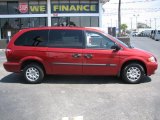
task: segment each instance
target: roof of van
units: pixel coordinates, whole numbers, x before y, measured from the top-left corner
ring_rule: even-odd
[[[57,27],[54,26],[50,26],[52,27],[40,27],[28,28],[22,29],[19,31],[24,31],[37,30],[45,30],[54,29],[58,29],[71,30],[88,30],[99,31],[104,32],[101,28],[97,27],[77,27],[73,26],[72,28],[71,26],[67,27],[69,26],[65,27],[61,26],[59,27],[55,26]]]

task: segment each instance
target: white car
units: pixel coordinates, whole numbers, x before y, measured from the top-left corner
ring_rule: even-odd
[[[135,31],[133,31],[132,33],[131,31],[131,36],[133,36],[134,37],[139,35],[139,33]]]
[[[160,40],[160,30],[155,30],[155,33],[154,38],[156,41]]]

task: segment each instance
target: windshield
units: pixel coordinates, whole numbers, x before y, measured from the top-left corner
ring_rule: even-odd
[[[104,30],[98,29],[100,31],[105,35],[106,35],[113,38],[117,41],[119,41],[117,42],[128,48],[133,48],[133,46],[129,45],[128,45],[115,37],[114,37],[110,35]]]
[[[111,37],[115,39],[117,41],[119,41],[117,42],[128,48],[134,48],[130,45],[128,45],[115,37],[114,37],[110,35],[105,32],[103,33],[106,34]]]
[[[132,48],[132,46],[130,46],[120,40],[115,37],[114,36],[115,40],[116,40],[121,44],[126,47],[128,48]]]

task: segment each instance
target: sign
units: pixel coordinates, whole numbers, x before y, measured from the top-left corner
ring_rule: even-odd
[[[86,3],[78,4],[80,3],[75,3],[71,4],[73,3],[67,4],[68,3],[63,3],[61,4],[51,4],[51,13],[54,13],[52,14],[57,13],[55,14],[62,13],[99,13],[99,4],[97,3]],[[19,3],[18,9],[20,13],[29,13],[33,14],[46,13],[47,11],[47,6],[45,5],[28,5],[28,3],[22,2],[24,3]]]
[[[46,13],[46,5],[30,5],[29,8],[31,13]]]
[[[20,13],[27,13],[28,11],[28,4],[26,3],[19,3],[18,9]]]
[[[11,37],[11,31],[7,31],[7,43],[10,41]]]
[[[52,4],[51,9],[53,14],[54,13],[98,13],[99,11],[99,7],[97,2],[97,4],[95,3],[90,3],[92,4],[87,3],[79,4],[80,3],[75,4],[77,3],[72,4],[68,4],[64,3],[65,4],[61,3],[63,4]]]
[[[28,3],[22,2],[24,3],[19,3],[19,4],[18,8],[19,12],[25,14],[23,13],[28,13],[28,12],[33,14],[42,13],[46,13],[46,9],[47,11],[46,6],[47,5],[28,5]]]
[[[11,36],[11,31],[7,31],[7,36]]]

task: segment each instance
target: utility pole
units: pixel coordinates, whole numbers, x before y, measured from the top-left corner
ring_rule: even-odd
[[[118,27],[119,31],[118,35],[120,38],[121,34],[121,0],[119,0],[118,9],[118,25],[119,29]]]
[[[156,29],[156,22],[157,18],[154,18],[155,22],[155,31]]]
[[[150,20],[150,28],[152,28],[151,21],[151,17]]]
[[[138,26],[137,19],[139,15],[139,14],[136,15],[132,15],[136,17],[136,29],[138,32]]]
[[[115,22],[116,22],[116,29],[118,27],[117,23],[117,19]]]
[[[146,26],[148,26],[147,23],[148,25],[148,20],[144,20],[146,21]]]
[[[132,17],[131,19],[131,31],[132,29]]]
[[[111,28],[112,26],[112,17],[111,19]]]

